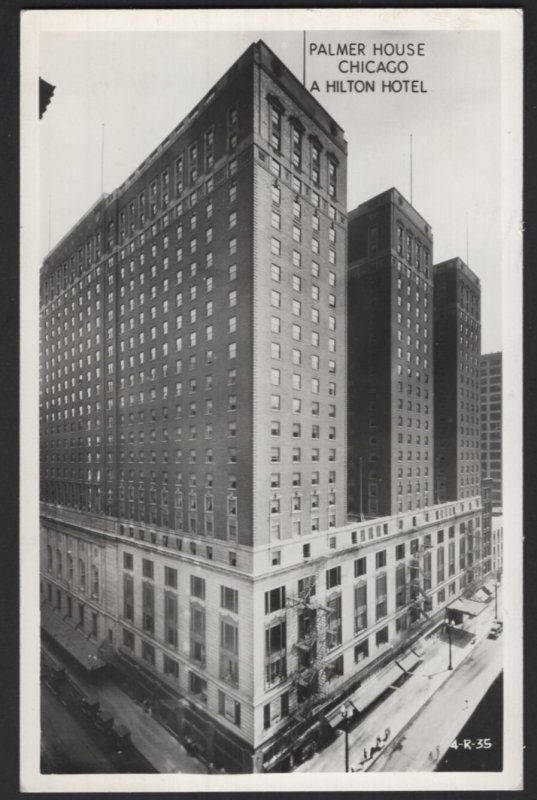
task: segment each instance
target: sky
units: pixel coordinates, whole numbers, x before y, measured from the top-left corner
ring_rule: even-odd
[[[459,255],[482,280],[482,353],[502,349],[500,128],[500,37],[496,31],[310,31],[306,33],[306,87],[319,83],[314,95],[344,129],[348,144],[348,209],[395,185],[433,227],[435,263]],[[42,33],[40,37],[40,76],[57,87],[40,125],[40,238],[42,258],[101,195],[115,190],[183,118],[252,42],[262,38],[301,81],[303,77],[303,35],[301,31],[183,31],[175,32],[98,32]],[[407,74],[347,74],[341,61],[407,61]],[[363,43],[364,56],[341,57],[309,53],[312,45],[339,43]],[[373,44],[423,44],[423,56],[373,57]],[[335,93],[326,91],[326,81],[375,80],[376,92]],[[381,81],[396,79],[421,81],[426,93],[381,93]],[[410,139],[412,134],[412,199],[410,181]]]

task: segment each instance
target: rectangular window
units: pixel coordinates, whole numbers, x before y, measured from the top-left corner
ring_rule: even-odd
[[[238,727],[240,727],[241,721],[240,710],[241,708],[240,703],[220,690],[218,692],[218,711],[220,715],[224,717]]]
[[[382,550],[384,551],[378,551],[375,555],[376,569],[378,569],[382,568],[386,566],[386,550]]]
[[[379,630],[376,634],[376,646],[379,647],[389,643],[389,631],[388,626],[386,626]]]
[[[155,665],[155,650],[153,646],[144,640],[142,640],[142,658],[153,666]]]
[[[178,642],[178,602],[177,597],[173,592],[166,591],[164,594],[164,620],[165,640],[167,644],[177,648]]]
[[[200,700],[205,703],[207,703],[207,681],[196,674],[190,671],[189,676],[189,688],[191,693]]]
[[[399,609],[404,607],[407,603],[407,598],[406,567],[404,563],[402,564],[398,564],[396,568],[395,578],[396,586],[396,608]]]
[[[238,637],[238,625],[228,620],[220,619],[220,665],[219,678],[234,686],[238,686],[239,681],[238,672],[238,656],[239,652]]]
[[[318,185],[320,181],[320,147],[312,141],[311,144],[310,158],[311,168],[311,178],[314,184]]]
[[[445,579],[445,551],[443,547],[439,547],[437,551],[437,583],[442,583]]]
[[[328,194],[331,199],[336,199],[337,193],[337,168],[336,164],[332,159],[328,159]]]
[[[285,585],[272,590],[265,592],[265,615],[285,608],[286,602],[286,594]]]
[[[134,599],[133,576],[127,573],[123,573],[123,615],[126,620],[134,621]]]
[[[279,153],[281,149],[281,132],[282,114],[279,109],[272,104],[270,104],[270,145]]]
[[[275,255],[280,256],[281,254],[281,242],[277,239],[274,237],[272,237],[271,242],[271,253]]]
[[[220,602],[221,608],[225,609],[234,613],[238,613],[238,590],[230,588],[225,586],[221,586],[221,600]]]
[[[344,672],[344,662],[343,655],[340,655],[327,665],[326,672],[326,678],[330,681],[337,677],[343,676]]]
[[[354,651],[354,660],[356,664],[357,664],[369,657],[369,642],[367,638],[366,640],[355,646]]]
[[[354,630],[355,634],[367,627],[367,585],[364,583],[354,587]]]
[[[366,574],[366,556],[354,560],[354,577],[360,577]]]
[[[302,166],[302,133],[297,127],[293,126],[292,128],[291,145],[291,157],[293,165],[297,170],[301,170]]]
[[[287,675],[286,668],[286,621],[283,619],[277,621],[265,630],[265,677],[267,686],[271,686],[285,679]]]
[[[179,663],[165,654],[164,653],[163,662],[163,669],[164,675],[172,679],[177,682],[179,679]]]
[[[205,579],[191,574],[190,579],[190,592],[191,596],[196,597],[201,600],[205,600]]]
[[[153,562],[143,558],[142,563],[142,573],[145,578],[153,579],[154,575],[154,566]]]
[[[376,620],[378,621],[387,615],[387,576],[385,574],[377,576],[376,582]]]
[[[328,589],[332,588],[341,584],[341,567],[337,566],[330,569],[326,571],[326,588]]]
[[[142,627],[145,632],[153,634],[154,632],[154,586],[151,584],[144,581],[142,585]]]
[[[190,657],[201,665],[205,667],[205,632],[206,622],[205,611],[196,604],[191,603],[190,610]]]

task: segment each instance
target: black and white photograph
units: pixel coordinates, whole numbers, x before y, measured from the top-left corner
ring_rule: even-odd
[[[21,523],[22,791],[189,791],[249,789],[516,789],[522,787],[521,206],[522,14],[514,9],[243,11],[29,11],[22,18],[22,414],[23,422]]]

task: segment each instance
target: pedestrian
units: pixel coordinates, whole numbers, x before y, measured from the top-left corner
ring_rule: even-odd
[[[384,737],[384,741],[386,741],[389,737],[390,733],[390,729],[386,727]]]
[[[363,759],[365,762],[368,758],[367,754],[367,750],[365,747],[363,750]]]
[[[439,759],[440,759],[440,748],[437,744],[436,749],[436,758]]]
[[[380,747],[381,741],[382,741],[380,737],[381,736],[377,736],[376,741],[377,748]]]
[[[430,761],[434,761],[434,756],[432,751],[430,751],[429,754],[429,759]]]
[[[375,748],[373,747],[371,747],[370,750],[370,759],[374,757],[373,756],[375,752]]]

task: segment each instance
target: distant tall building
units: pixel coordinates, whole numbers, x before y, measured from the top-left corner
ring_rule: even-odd
[[[492,482],[491,490],[493,507],[502,507],[502,352],[481,355],[480,362],[480,409],[481,431],[481,476],[482,480],[490,478]]]
[[[434,356],[436,368],[434,381],[436,502],[442,502],[480,495],[480,482],[479,367],[481,327],[480,317],[481,291],[479,279],[460,258],[454,258],[434,266]]]
[[[349,214],[348,363],[348,471],[349,511],[357,515],[377,516],[422,508],[434,503],[433,426],[433,316],[432,255],[433,239],[430,226],[396,189],[392,188],[362,204]]]

